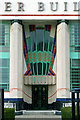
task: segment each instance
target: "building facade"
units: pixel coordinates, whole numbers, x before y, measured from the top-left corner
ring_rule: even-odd
[[[46,1],[42,2],[38,0],[35,2],[32,0],[27,2],[24,0],[20,2],[14,0],[14,2],[3,1],[1,4],[3,5],[0,16],[0,72],[0,88],[3,88],[5,92],[4,93],[4,99],[5,103],[9,102],[12,103],[16,103],[16,110],[27,109],[39,110],[56,109],[60,110],[60,109],[63,105],[63,103],[66,103],[71,102],[71,91],[75,88],[79,88],[80,86],[80,30],[80,21],[79,17],[80,17],[79,11],[80,11],[79,5],[79,1],[71,1],[67,0],[67,2],[64,1],[58,2],[55,0],[55,2],[51,1]]]

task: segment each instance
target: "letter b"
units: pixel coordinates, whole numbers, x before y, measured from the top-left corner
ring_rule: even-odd
[[[44,11],[44,3],[40,2],[38,2],[38,11]]]

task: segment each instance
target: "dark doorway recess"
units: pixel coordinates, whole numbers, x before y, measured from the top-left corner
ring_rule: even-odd
[[[47,110],[48,102],[48,86],[46,85],[33,85],[32,88],[32,102],[33,110]]]

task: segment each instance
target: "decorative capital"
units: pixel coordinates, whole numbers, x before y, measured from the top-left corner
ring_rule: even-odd
[[[64,19],[60,20],[58,20],[57,23],[57,25],[63,22],[65,22],[67,25],[69,21]]]
[[[12,20],[11,23],[12,24],[16,22],[22,25],[22,20],[14,19],[16,20]]]

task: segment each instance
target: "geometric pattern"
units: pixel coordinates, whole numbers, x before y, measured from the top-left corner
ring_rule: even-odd
[[[30,63],[34,62],[35,64],[36,62],[36,58],[37,60],[37,61],[41,62],[42,60],[42,58],[45,63],[49,62],[50,66],[49,64],[49,68],[48,75],[52,75],[55,76],[56,75],[53,71],[52,69],[56,54],[56,32],[55,30],[55,34],[53,46],[52,52],[53,53],[44,51],[40,51],[38,52],[37,50],[37,57],[36,55],[36,51],[35,51],[31,53],[30,52],[28,53],[27,45],[26,40],[24,29],[23,27],[23,32],[24,40],[23,38],[24,51],[24,55],[27,65],[28,69],[25,73],[24,75],[29,75],[27,76],[32,75],[31,72]],[[35,25],[29,25],[29,28],[30,32],[36,31],[34,30],[36,29]],[[46,31],[50,32],[51,28],[51,25],[45,25],[45,31]],[[52,55],[52,59],[51,57]],[[51,60],[51,64],[50,62]],[[28,61],[29,60],[31,61]]]
[[[56,31],[55,29],[55,34],[53,46],[52,55],[51,65],[50,66],[48,75],[55,75],[53,76],[57,75],[53,72],[52,67],[55,59],[56,53]]]
[[[31,75],[31,71],[28,59],[28,52],[27,47],[25,34],[24,27],[23,25],[23,40],[24,52],[24,57],[25,57],[28,69],[24,75]]]

